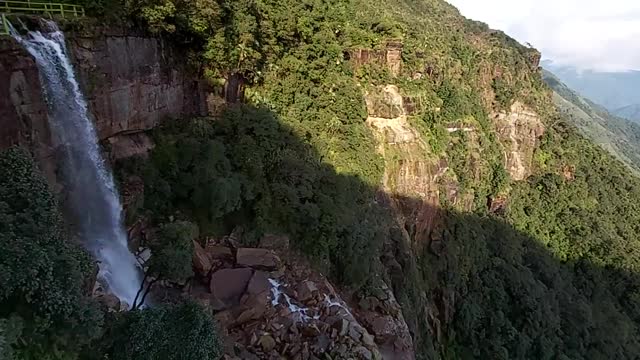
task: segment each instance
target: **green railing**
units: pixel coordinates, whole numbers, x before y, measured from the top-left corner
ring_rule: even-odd
[[[9,33],[9,29],[8,22],[6,19],[5,14],[0,14],[0,23],[1,21],[0,28],[0,35],[8,35]]]
[[[66,17],[81,17],[85,16],[85,11],[82,6],[73,4],[56,3],[25,1],[16,1],[0,0],[0,21],[2,22],[0,25],[0,34],[9,34],[8,22],[6,18],[6,14],[22,14],[45,15],[51,17],[55,15]]]

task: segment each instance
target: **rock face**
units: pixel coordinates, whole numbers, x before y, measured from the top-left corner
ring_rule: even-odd
[[[545,128],[539,116],[525,105],[520,102],[516,101],[511,107],[509,112],[502,111],[494,114],[494,122],[501,140],[506,145],[505,154],[505,167],[513,180],[523,180],[531,174],[532,169],[533,155],[538,143],[539,138],[544,134]]]
[[[196,78],[186,67],[187,60],[181,52],[159,38],[152,38],[106,29],[97,34],[68,34],[69,49],[74,60],[75,70],[82,83],[94,117],[99,138],[104,139],[118,134],[134,132],[151,129],[164,119],[205,113],[205,97]]]
[[[408,121],[403,98],[395,84],[375,88],[365,95],[369,116],[366,122],[373,131],[378,141],[378,150],[385,160],[385,171],[383,180],[384,188],[392,197],[392,203],[400,216],[399,222],[412,223],[412,234],[407,234],[411,239],[415,248],[420,248],[428,242],[429,235],[435,224],[437,215],[433,210],[439,205],[440,197],[438,181],[447,169],[446,163],[435,161],[430,155],[430,147],[423,140],[418,132]],[[409,199],[420,199],[419,203]]]
[[[390,73],[394,76],[398,76],[402,69],[402,54],[403,44],[399,41],[388,41],[384,50],[362,49],[354,49],[349,51],[346,56],[354,65],[356,69],[364,65],[369,64],[381,65],[385,66]]]
[[[40,89],[39,73],[34,60],[18,43],[8,36],[2,36],[0,40],[0,150],[15,145],[29,148],[41,165],[42,169],[50,178],[55,170],[53,166],[54,154],[51,136],[47,120],[47,107]]]
[[[188,70],[183,53],[158,38],[153,38],[116,29],[96,29],[91,34],[66,33],[68,46],[78,79],[88,100],[100,140],[109,139],[110,145],[117,150],[114,156],[118,158],[145,152],[151,147],[150,142],[138,136],[132,139],[127,139],[131,134],[150,129],[166,119],[205,114],[206,108],[204,91],[197,77]],[[55,181],[55,140],[51,136],[48,125],[46,103],[41,93],[37,67],[30,55],[11,37],[1,37],[0,42],[0,150],[16,144],[29,148],[49,179]]]

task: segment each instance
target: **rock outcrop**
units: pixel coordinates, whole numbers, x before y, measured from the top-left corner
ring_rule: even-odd
[[[386,44],[384,49],[352,49],[346,53],[346,58],[351,61],[355,68],[357,69],[364,65],[370,64],[384,67],[394,76],[398,76],[402,69],[402,56],[403,44],[399,41],[388,41]]]
[[[206,246],[196,245],[193,260],[194,268],[199,275],[186,290],[188,295],[207,307],[212,311],[222,333],[224,343],[225,359],[326,359],[328,354],[330,359],[414,359],[411,336],[398,303],[389,287],[384,285],[375,292],[359,299],[354,295],[343,296],[327,279],[296,254],[283,248],[283,236],[267,235],[260,243],[278,243],[279,252],[261,248],[237,248],[226,246],[223,242],[209,241]]]
[[[509,111],[502,111],[493,114],[493,118],[497,131],[503,144],[505,144],[505,168],[513,180],[519,181],[527,178],[532,172],[533,155],[540,138],[544,134],[545,128],[540,118],[535,112],[519,101],[517,101],[512,104]]]
[[[13,146],[20,146],[30,149],[41,166],[43,171],[49,178],[53,177],[55,166],[51,135],[47,120],[47,107],[41,92],[39,73],[34,60],[29,53],[10,37],[6,36],[0,36],[0,150]]]
[[[146,152],[152,146],[149,140],[134,134],[154,127],[164,120],[206,113],[205,95],[200,80],[187,67],[187,62],[183,52],[161,39],[119,29],[94,28],[91,33],[70,32],[66,34],[68,46],[78,79],[88,100],[99,138],[107,141],[115,151],[112,157],[119,158]],[[47,116],[47,106],[41,91],[37,66],[31,56],[12,37],[0,37],[0,150],[16,144],[30,149],[51,183],[55,183],[55,167],[56,140],[51,138]]]
[[[151,129],[165,119],[206,113],[205,96],[197,77],[187,69],[187,60],[183,52],[158,37],[146,37],[139,34],[113,29],[100,29],[89,34],[79,33],[67,33],[70,54],[74,61],[75,70],[82,84],[94,118],[99,138],[106,139],[118,134],[123,134]]]
[[[439,180],[447,170],[446,163],[435,160],[431,156],[430,146],[426,144],[418,132],[408,121],[403,98],[395,85],[388,85],[383,87],[377,87],[365,95],[365,99],[369,115],[366,122],[373,131],[378,141],[378,150],[385,160],[385,171],[383,181],[384,188],[394,199],[393,203],[400,217],[399,221],[411,226],[402,226],[403,229],[413,229],[409,236],[413,242],[414,248],[418,249],[428,243],[428,238],[438,215],[433,211],[439,204],[440,199]],[[416,198],[420,201],[410,201]]]

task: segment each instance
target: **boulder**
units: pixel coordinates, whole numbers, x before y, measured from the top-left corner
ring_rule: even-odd
[[[263,271],[255,271],[248,285],[247,289],[247,293],[251,295],[257,295],[270,290],[272,286],[269,280],[269,274]]]
[[[207,246],[205,250],[210,259],[221,260],[233,260],[233,254],[231,248],[225,246],[221,246],[211,245],[212,246]]]
[[[103,305],[107,308],[109,312],[117,312],[126,311],[128,307],[126,303],[120,301],[117,296],[108,293],[104,293],[96,297],[97,301]]]
[[[250,267],[263,270],[270,271],[277,269],[280,264],[280,260],[274,252],[266,249],[250,248],[239,248],[237,251],[236,261],[238,266]]]
[[[332,327],[335,328],[340,336],[345,336],[349,330],[349,323],[350,322],[345,319],[339,319],[332,324]]]
[[[219,303],[227,307],[233,306],[239,303],[240,298],[244,293],[253,274],[253,270],[248,268],[239,268],[237,269],[223,269],[216,272],[211,276],[210,285],[210,290],[212,294],[212,303]]]
[[[314,292],[315,292],[319,291],[315,283],[311,281],[304,281],[298,285],[296,289],[296,290],[298,294],[298,300],[303,301],[303,302],[309,300],[313,298]]]
[[[212,267],[211,261],[207,253],[197,241],[193,241],[194,247],[193,260],[193,266],[197,273],[204,277],[208,276],[209,272]]]

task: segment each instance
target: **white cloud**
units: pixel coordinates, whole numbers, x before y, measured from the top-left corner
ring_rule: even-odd
[[[447,0],[459,9],[464,16],[485,22],[493,28],[501,29],[521,42],[528,42],[543,52],[543,57],[562,65],[571,65],[583,69],[590,69],[602,71],[615,71],[640,70],[640,0]]]

